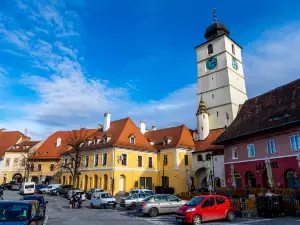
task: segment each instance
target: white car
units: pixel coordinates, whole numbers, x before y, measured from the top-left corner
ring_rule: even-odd
[[[129,196],[133,195],[134,194],[143,194],[154,195],[156,194],[152,191],[148,189],[131,189],[129,192]]]
[[[92,195],[91,202],[90,204],[92,208],[98,207],[102,208],[106,208],[105,209],[109,207],[115,208],[117,204],[117,202],[115,198],[109,193],[105,192],[99,192],[97,193]]]
[[[41,188],[39,191],[39,192],[48,194],[49,193],[53,190],[61,186],[61,184],[52,184],[50,185],[45,188]]]
[[[144,199],[152,195],[148,194],[145,194],[141,193],[142,194],[134,194],[124,198],[121,198],[120,206],[123,207],[127,208],[128,209],[133,209],[137,207]]]
[[[82,201],[85,201],[87,199],[86,196],[85,192],[81,190],[77,189],[73,189],[75,190],[69,190],[67,195],[67,199],[69,200],[71,199],[73,194],[75,193],[75,195],[80,194],[81,194]]]

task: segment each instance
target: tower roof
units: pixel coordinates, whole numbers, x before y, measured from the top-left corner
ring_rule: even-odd
[[[225,35],[229,36],[230,32],[228,28],[222,23],[218,22],[215,22],[207,28],[205,34],[205,38],[208,40],[210,40],[225,34]]]
[[[199,103],[199,106],[197,111],[197,115],[205,113],[207,113],[207,109],[204,101],[202,96],[201,94],[201,99]]]

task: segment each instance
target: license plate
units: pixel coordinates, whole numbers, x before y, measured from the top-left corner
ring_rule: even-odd
[[[114,203],[109,203],[110,205],[114,205]]]
[[[31,191],[31,189],[28,189],[28,191]]]

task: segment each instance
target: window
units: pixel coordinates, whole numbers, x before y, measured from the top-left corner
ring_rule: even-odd
[[[151,168],[153,167],[152,161],[152,157],[149,157],[148,160],[148,167]]]
[[[9,167],[10,162],[10,158],[7,158],[6,161],[6,165],[5,163],[6,167]]]
[[[108,142],[108,140],[106,136],[103,140],[103,142],[104,144]]]
[[[214,198],[210,198],[208,199],[202,204],[202,208],[214,206],[215,205]]]
[[[61,145],[61,138],[59,138],[61,137],[57,138],[56,147],[60,147]]]
[[[188,164],[188,155],[186,155],[184,157],[186,167]]]
[[[212,98],[214,99],[214,94],[212,94]]]
[[[216,197],[216,202],[217,204],[221,204],[225,203],[225,199],[220,197]]]
[[[167,202],[167,196],[163,195],[157,195],[159,196],[155,196],[154,201],[157,202]]]
[[[34,164],[31,164],[30,166],[30,170],[31,172],[34,171]]]
[[[275,140],[273,139],[271,140],[267,140],[267,146],[268,154],[275,154],[276,153]]]
[[[203,113],[203,119],[205,119],[205,115]]]
[[[236,55],[235,54],[235,47],[232,43],[232,54]]]
[[[197,157],[197,161],[203,161],[203,158],[201,154],[200,153]]]
[[[94,166],[98,166],[98,154],[95,154],[94,157]]]
[[[50,167],[50,171],[54,171],[54,164],[51,164]]]
[[[300,136],[298,135],[293,135],[295,136],[291,136],[290,139],[290,140],[292,151],[296,151],[300,150]]]
[[[85,156],[85,167],[88,167],[89,165],[89,156]]]
[[[169,142],[167,137],[166,139],[165,137],[164,142],[163,144],[165,145],[168,145]]]
[[[21,162],[21,166],[24,167],[25,165],[25,159],[22,159]]]
[[[168,160],[167,155],[164,155],[164,160],[163,164],[166,165],[168,164]]]
[[[218,110],[217,112],[217,118],[219,115]]]
[[[211,160],[211,156],[212,155],[208,154],[206,156],[206,161],[210,161]]]
[[[237,147],[233,147],[232,150],[232,159],[238,159],[238,156]]]
[[[106,165],[107,163],[107,153],[103,153],[102,156],[102,165]]]
[[[38,171],[41,171],[42,167],[42,164],[38,164]]]
[[[208,46],[208,54],[212,54],[213,52],[213,46],[214,45],[210,44]]]
[[[247,146],[248,152],[248,156],[249,158],[254,157],[255,157],[255,149],[254,144],[248,144]]]
[[[129,139],[131,144],[134,144],[135,142],[135,137],[134,136],[130,136],[130,138]]]
[[[126,166],[127,164],[127,154],[122,154],[122,165]]]
[[[15,158],[13,163],[13,167],[18,167],[18,158]]]
[[[142,156],[138,156],[138,167],[142,167]]]
[[[64,159],[64,166],[67,166],[68,160],[66,159]]]
[[[168,195],[167,197],[168,201],[177,202],[181,201],[176,197],[172,195]]]

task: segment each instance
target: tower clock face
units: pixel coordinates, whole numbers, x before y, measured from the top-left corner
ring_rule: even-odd
[[[238,64],[236,60],[234,59],[232,59],[232,65],[235,70],[238,70]]]
[[[213,57],[209,59],[208,59],[206,63],[206,68],[209,70],[214,70],[212,69],[216,68],[217,64],[217,59]]]

